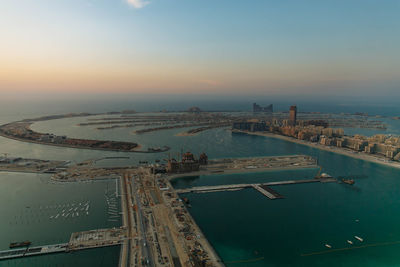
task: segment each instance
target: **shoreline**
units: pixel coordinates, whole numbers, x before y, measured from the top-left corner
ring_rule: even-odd
[[[387,162],[380,160],[381,158],[373,155],[346,149],[332,146],[325,146],[317,143],[313,143],[301,140],[286,136],[270,133],[253,132],[239,131],[237,130],[232,132],[242,133],[252,135],[268,137],[274,138],[298,144],[303,145],[330,152],[339,154],[366,161],[379,164],[386,166],[395,168],[400,169],[400,162]],[[388,159],[381,157],[386,160]]]
[[[168,151],[170,149],[169,146],[167,150],[156,151],[152,151],[144,150],[146,151],[136,150],[141,148],[143,147],[139,144],[133,149],[135,150],[123,150],[115,149],[101,148],[97,148],[78,146],[71,145],[61,144],[50,143],[33,140],[30,140],[4,134],[4,133],[0,132],[0,137],[2,137],[13,140],[28,143],[41,145],[45,145],[57,147],[71,148],[76,149],[94,150],[105,151],[113,152],[132,153],[160,153]]]
[[[20,138],[14,136],[6,135],[0,132],[0,136],[9,139],[22,142],[34,144],[45,145],[58,147],[62,147],[78,149],[95,150],[107,151],[118,152],[131,153],[129,152],[144,153],[155,153],[153,152],[142,151],[130,150],[122,150],[114,149],[100,148],[84,147],[71,145],[59,144],[43,142],[39,141],[31,140]],[[137,144],[137,147],[134,149],[138,148],[141,148],[141,145]]]

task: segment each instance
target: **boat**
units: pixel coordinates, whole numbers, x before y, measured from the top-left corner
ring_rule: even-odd
[[[342,182],[350,185],[354,185],[355,181],[352,179],[342,179]]]
[[[31,244],[31,242],[29,241],[24,241],[22,242],[16,242],[10,243],[9,248],[16,248],[30,246]]]
[[[351,246],[353,243],[353,242],[349,240],[347,240],[347,244],[348,242]]]
[[[361,237],[355,236],[353,237],[361,242],[363,242],[363,239]]]
[[[328,244],[325,244],[325,247],[330,248],[332,248],[332,246]]]

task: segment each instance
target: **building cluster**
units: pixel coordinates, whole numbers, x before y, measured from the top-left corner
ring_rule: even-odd
[[[297,106],[291,106],[289,112],[289,119],[285,120],[280,120],[274,119],[267,121],[250,120],[239,122],[234,122],[231,129],[252,132],[269,132],[292,137],[298,139],[312,142],[327,146],[332,146],[350,149],[359,152],[364,152],[370,154],[375,154],[380,155],[392,160],[400,161],[400,137],[389,136],[381,134],[370,137],[360,136],[362,135],[348,136],[344,136],[344,130],[340,128],[329,128],[327,122],[322,120],[313,120],[307,121],[301,120],[297,120]]]
[[[193,106],[195,107],[190,107],[187,111],[187,112],[192,113],[199,113],[203,111],[198,107]]]
[[[52,134],[47,133],[40,136],[39,141],[49,143],[64,143],[67,138],[66,136],[59,136]]]
[[[322,136],[320,138],[319,143],[323,145],[341,147],[351,149],[358,152],[364,152],[370,154],[377,154],[385,157],[392,160],[400,161],[400,138],[396,137],[379,134],[371,137],[366,137],[361,135],[336,137]]]
[[[182,155],[182,157],[181,161],[177,161],[177,160],[173,158],[168,160],[168,162],[166,170],[168,173],[183,173],[188,172],[199,171],[200,167],[200,165],[207,165],[208,163],[208,156],[204,153],[202,153],[197,160],[191,152],[187,152]]]
[[[273,105],[271,104],[265,107],[263,107],[255,103],[253,103],[253,112],[257,113],[258,112],[262,112],[273,113]]]
[[[241,130],[246,131],[252,132],[263,131],[268,131],[269,129],[269,127],[265,121],[258,122],[252,121],[244,121],[240,122],[234,122],[232,126],[233,129]]]

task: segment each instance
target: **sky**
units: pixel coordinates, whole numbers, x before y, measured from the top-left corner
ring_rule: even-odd
[[[249,0],[245,1],[217,0],[1,0],[0,8],[0,92],[19,95],[54,94],[106,94],[193,95],[297,97],[309,96],[328,99],[332,97],[364,97],[390,99],[400,96],[400,0]]]

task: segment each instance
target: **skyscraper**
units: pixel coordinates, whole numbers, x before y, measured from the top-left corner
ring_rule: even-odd
[[[296,125],[297,115],[297,107],[294,105],[290,107],[289,116],[289,123],[291,126],[295,126]]]

